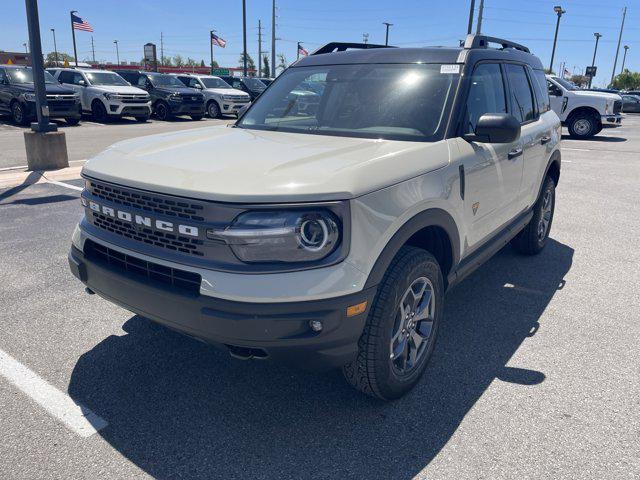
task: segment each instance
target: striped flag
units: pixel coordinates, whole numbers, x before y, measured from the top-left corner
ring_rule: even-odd
[[[73,13],[71,13],[71,14],[73,29],[78,30],[86,31],[89,32],[93,32],[93,29],[90,24],[77,15]]]
[[[213,45],[216,45],[220,47],[225,48],[226,44],[226,41],[213,33],[211,33],[211,41]]]
[[[299,42],[298,44],[298,55],[307,56],[309,55],[309,52],[305,49],[304,48]]]

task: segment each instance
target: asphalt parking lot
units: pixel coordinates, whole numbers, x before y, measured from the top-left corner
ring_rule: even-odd
[[[621,128],[607,129],[591,141],[563,141],[563,164],[550,243],[540,256],[524,258],[507,247],[448,295],[446,316],[431,364],[418,387],[398,402],[384,403],[364,397],[349,387],[338,372],[319,374],[290,370],[264,362],[240,362],[206,345],[167,330],[87,293],[69,272],[66,259],[72,230],[80,214],[78,180],[17,186],[0,190],[0,263],[2,298],[0,315],[0,385],[0,478],[265,478],[352,478],[623,479],[640,478],[640,265],[638,206],[640,171],[640,115],[627,115]],[[72,160],[80,160],[124,136],[124,125],[66,127]],[[22,132],[6,125],[0,128],[0,166],[21,165]],[[61,405],[46,408],[16,385],[16,371],[39,391],[59,391]],[[206,125],[204,121],[125,125],[129,136]],[[70,397],[92,422],[74,427],[73,419],[56,417]]]

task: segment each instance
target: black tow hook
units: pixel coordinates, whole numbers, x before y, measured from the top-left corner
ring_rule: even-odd
[[[245,347],[230,345],[226,344],[230,355],[234,358],[241,360],[252,360],[250,359],[262,360],[266,359],[268,356],[267,352],[262,349],[256,348]]]

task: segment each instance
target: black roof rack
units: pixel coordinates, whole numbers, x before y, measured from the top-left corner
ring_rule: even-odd
[[[482,35],[477,35],[471,34],[466,37],[463,47],[467,49],[489,48],[489,44],[493,43],[501,45],[503,49],[512,48],[526,53],[530,53],[528,47],[522,45],[511,41],[499,38]]]
[[[319,48],[310,54],[313,55],[317,55],[336,52],[342,52],[348,49],[361,49],[384,48],[396,48],[392,46],[374,44],[364,43],[333,42],[331,42]]]

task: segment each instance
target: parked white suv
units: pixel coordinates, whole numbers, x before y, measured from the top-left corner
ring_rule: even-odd
[[[201,90],[205,97],[206,109],[207,114],[212,118],[220,118],[221,115],[238,115],[238,111],[250,103],[250,97],[247,93],[233,88],[220,78],[215,76],[194,74],[176,74],[179,79],[187,86]]]
[[[120,118],[126,116],[133,117],[137,120],[143,122],[148,120],[151,114],[151,100],[149,95],[146,91],[132,86],[117,73],[103,70],[79,69],[63,69],[54,69],[54,75],[58,82],[76,91],[80,96],[83,112],[92,114],[95,120],[103,122],[110,118]]]
[[[444,294],[509,242],[523,254],[537,254],[545,247],[553,219],[556,186],[560,175],[560,120],[550,108],[542,63],[526,47],[501,39],[470,35],[461,48],[390,48],[368,44],[329,44],[292,65],[251,105],[234,127],[216,126],[122,141],[87,162],[82,172],[86,185],[80,197],[86,213],[73,234],[69,266],[87,289],[138,314],[218,346],[235,357],[279,360],[307,368],[341,367],[348,382],[364,392],[387,400],[401,396],[419,380],[431,355],[445,308]],[[319,82],[317,110],[300,112],[291,93],[307,82]]]
[[[616,94],[579,89],[569,81],[556,76],[547,75],[548,86],[552,109],[558,115],[562,122],[568,129],[570,135],[575,138],[589,138],[599,133],[604,126],[616,127],[621,126],[622,118],[622,98]]]

